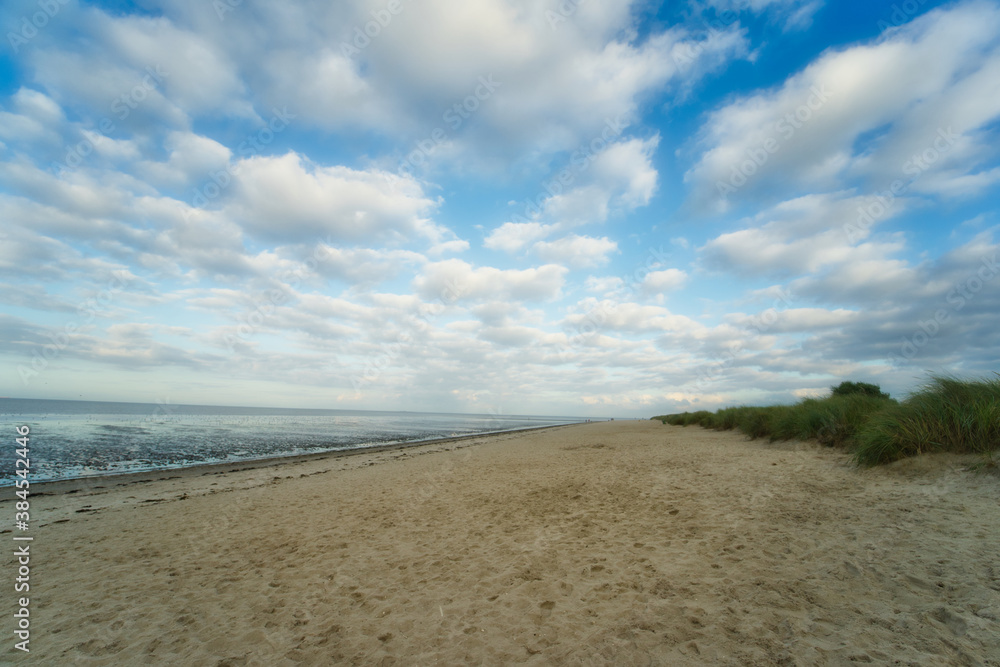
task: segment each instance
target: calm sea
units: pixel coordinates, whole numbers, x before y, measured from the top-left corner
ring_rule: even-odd
[[[0,451],[0,486],[14,484],[15,426],[29,425],[30,480],[39,481],[124,473],[370,447],[378,445],[581,422],[579,418],[506,415],[484,415],[172,405],[0,398],[0,432],[6,445]]]

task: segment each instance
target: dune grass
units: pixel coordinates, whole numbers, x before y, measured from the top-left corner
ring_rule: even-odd
[[[846,448],[858,464],[868,466],[886,463],[917,454],[940,451],[985,454],[990,461],[1000,447],[1000,377],[965,381],[945,376],[932,376],[928,382],[901,402],[892,399],[875,385],[845,382],[834,388],[829,397],[815,399],[806,399],[794,405],[757,407],[745,406],[725,408],[715,412],[701,411],[653,417],[667,424],[686,426],[694,424],[718,430],[739,430],[752,439],[767,437],[771,440],[814,439],[825,445]]]
[[[879,464],[926,452],[945,451],[961,453],[976,453],[991,456],[1000,448],[1000,375],[996,378],[969,382],[947,377],[935,377],[899,405],[872,416],[857,435],[854,452],[857,462],[867,465]]]

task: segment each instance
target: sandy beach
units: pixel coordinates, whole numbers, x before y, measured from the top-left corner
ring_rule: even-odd
[[[38,490],[32,498],[31,656],[13,650],[9,605],[1,660],[17,665],[505,665],[843,665],[859,663],[913,665],[1000,665],[1000,477],[967,471],[968,456],[922,457],[875,469],[856,469],[843,453],[807,443],[748,442],[740,434],[669,426],[653,421],[615,421],[479,437],[345,457],[323,457],[277,465],[169,471],[139,479],[106,479]],[[10,531],[4,529],[6,577],[16,570]],[[5,517],[14,515],[9,488],[2,504]]]

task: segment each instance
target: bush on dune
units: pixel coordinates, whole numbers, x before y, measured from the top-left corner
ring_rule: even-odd
[[[743,414],[748,411],[755,408],[741,407],[726,408],[718,411],[717,412],[713,421],[715,430],[731,430],[736,428]]]
[[[713,413],[706,411],[699,411],[693,413],[687,412],[676,414],[657,416],[651,419],[662,421],[665,424],[684,426],[698,424],[709,428],[714,417]]]
[[[708,411],[698,411],[689,414],[683,424],[684,426],[695,424],[709,427],[713,414]]]
[[[771,441],[797,439],[815,439],[827,446],[846,446],[850,444],[860,427],[870,415],[895,402],[890,399],[878,398],[864,394],[833,396],[823,399],[806,399],[792,406],[747,407],[735,409],[731,414],[714,419],[718,427],[737,428],[752,439],[766,437]]]
[[[826,446],[846,447],[850,448],[854,445],[857,434],[863,425],[873,416],[896,404],[896,401],[887,396],[883,397],[865,394],[832,396],[811,410],[813,423],[818,425],[807,433],[806,438],[814,438]]]
[[[836,387],[831,387],[833,396],[846,396],[859,394],[879,398],[890,398],[889,394],[882,392],[879,385],[861,382],[844,381]]]
[[[990,454],[1000,449],[1000,375],[993,379],[965,381],[943,376],[933,376],[923,387],[900,403],[882,391],[878,385],[860,382],[843,382],[832,390],[829,397],[805,399],[792,406],[749,407],[743,406],[720,409],[714,413],[702,411],[657,417],[665,423],[684,426],[697,424],[718,430],[738,429],[752,439],[766,437],[771,440],[814,439],[825,445],[842,447],[851,451],[856,462],[862,465],[875,465],[926,452],[942,451]]]
[[[942,451],[989,454],[1000,448],[1000,378],[970,382],[942,376],[935,376],[921,389],[893,408],[875,416],[866,423],[858,435],[855,459],[862,465],[885,463],[926,452]]]

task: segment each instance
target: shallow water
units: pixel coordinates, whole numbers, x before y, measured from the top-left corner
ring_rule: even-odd
[[[223,407],[19,399],[0,399],[0,430],[9,444],[0,451],[0,485],[14,484],[15,426],[29,425],[30,481],[41,481],[172,468],[211,463],[277,457],[367,447],[394,443],[579,422],[578,418],[505,415],[483,415]]]

